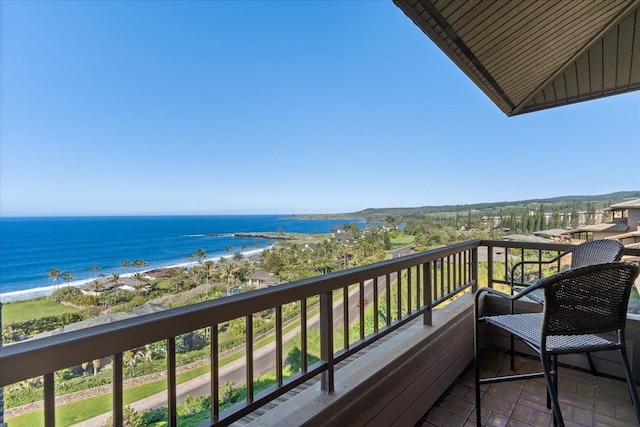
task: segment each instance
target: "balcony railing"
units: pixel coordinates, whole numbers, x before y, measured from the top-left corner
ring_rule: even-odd
[[[113,360],[112,378],[113,414],[114,425],[121,425],[123,418],[123,353],[159,341],[166,341],[168,425],[177,426],[176,367],[176,338],[183,334],[207,328],[210,332],[210,364],[211,425],[228,425],[310,379],[319,377],[323,392],[330,393],[334,390],[334,367],[340,362],[414,319],[422,317],[424,325],[431,325],[433,308],[467,291],[472,291],[479,286],[491,286],[509,283],[509,266],[521,258],[540,259],[560,253],[571,245],[474,240],[386,261],[255,291],[48,337],[11,344],[0,348],[0,387],[21,381],[44,376],[44,426],[55,426],[55,372],[93,360],[109,357]],[[232,408],[220,411],[220,345],[217,332],[224,323],[241,318],[245,321],[246,339],[244,343],[246,400]],[[254,365],[256,337],[253,316],[268,310],[275,311],[273,364],[277,383],[268,389],[259,392],[253,391],[257,369]],[[295,320],[300,336],[300,372],[284,378],[284,339],[287,322],[283,318],[283,307],[295,303],[300,314]],[[320,334],[320,360],[309,365],[308,330],[318,327]],[[624,252],[631,255],[640,255],[639,249]]]

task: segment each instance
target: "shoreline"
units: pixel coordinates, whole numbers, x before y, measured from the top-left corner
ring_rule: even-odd
[[[82,288],[97,280],[102,281],[108,280],[109,276],[101,276],[90,278],[77,280],[66,283],[61,283],[57,285],[53,285],[43,286],[8,292],[0,293],[0,302],[1,304],[23,301],[31,299],[46,297],[52,294],[55,289],[72,286],[78,288]],[[174,268],[184,268],[197,265],[199,261],[190,261],[188,262],[159,266],[131,273],[120,274],[119,276],[124,279],[132,277],[137,273],[143,274],[154,270]],[[266,249],[271,249],[273,245],[267,247],[241,252],[244,258],[250,258],[258,255]],[[210,261],[217,262],[222,258],[231,259],[234,255],[230,254],[228,255],[222,255],[210,258],[207,258],[203,261]]]

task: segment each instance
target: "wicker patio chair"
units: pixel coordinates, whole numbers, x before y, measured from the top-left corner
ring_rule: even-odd
[[[510,274],[510,282],[512,294],[518,290],[528,286],[532,283],[524,283],[525,266],[529,264],[537,264],[539,273],[541,271],[542,265],[547,264],[559,263],[565,257],[571,255],[570,269],[589,265],[619,261],[621,259],[624,248],[623,244],[616,240],[606,239],[598,239],[596,240],[588,241],[574,246],[550,260],[546,261],[539,260],[522,261],[513,265]],[[541,304],[544,302],[544,294],[542,288],[528,294],[528,298]],[[520,276],[520,281],[516,281],[517,276],[516,271],[520,267],[522,270]]]
[[[560,261],[564,258],[570,255],[571,257],[570,269],[591,265],[618,261],[621,259],[624,248],[623,244],[616,240],[606,239],[597,239],[574,246],[550,260],[546,261],[537,260],[529,261],[522,261],[513,265],[510,276],[511,294],[518,290],[528,286],[532,283],[524,283],[525,270],[525,266],[529,264],[537,264],[539,275],[542,271],[542,265],[546,264],[551,265],[556,262],[560,270]],[[544,304],[544,292],[542,288],[530,292],[527,296],[529,299],[540,304]],[[512,335],[510,343],[511,357],[511,370],[515,369],[514,346],[514,339]],[[590,368],[595,375],[597,371],[590,354],[586,353]],[[516,270],[521,267],[520,281],[516,283]]]
[[[476,293],[474,308],[475,327],[474,334],[476,409],[477,425],[481,426],[481,407],[480,384],[541,377],[545,377],[551,407],[557,424],[564,427],[564,423],[558,402],[557,356],[563,354],[616,350],[620,351],[628,388],[638,421],[640,422],[640,406],[625,348],[625,328],[627,308],[631,289],[640,270],[638,266],[622,262],[614,262],[570,269],[543,279],[514,296],[509,295],[490,288],[482,288]],[[480,378],[480,351],[478,341],[479,323],[484,322],[509,332],[519,338],[540,356],[543,372],[492,378]],[[492,316],[480,316],[479,303],[481,295],[489,294],[515,302],[539,289],[543,290],[545,302],[542,313],[511,314]]]

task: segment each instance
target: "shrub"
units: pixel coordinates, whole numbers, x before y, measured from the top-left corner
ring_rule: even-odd
[[[146,424],[143,424],[143,416],[132,408],[131,406],[126,406],[123,411],[123,427],[138,427]],[[113,420],[110,416],[106,423],[105,422],[105,427],[113,427]]]
[[[79,313],[65,313],[55,316],[48,316],[40,318],[28,320],[23,322],[16,322],[1,326],[3,339],[9,342],[33,336],[40,333],[54,330],[63,326],[83,320],[85,318],[83,314]]]
[[[78,288],[71,286],[66,286],[68,287],[63,287],[56,290],[51,294],[49,298],[53,301],[57,303],[66,302],[70,302],[76,297],[83,294]]]
[[[168,409],[165,405],[163,407],[151,409],[146,411],[142,414],[142,419],[143,425],[151,425],[160,422],[168,420]]]

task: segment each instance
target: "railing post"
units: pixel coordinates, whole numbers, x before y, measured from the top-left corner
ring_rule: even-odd
[[[374,333],[378,333],[379,329],[379,306],[378,302],[379,300],[378,277],[376,276],[373,280],[373,307],[374,307],[373,311],[374,325]]]
[[[54,377],[54,373],[48,373],[44,375],[44,427],[55,427],[55,394]]]
[[[245,384],[246,392],[246,402],[251,404],[254,400],[254,372],[253,360],[254,362],[253,347],[254,334],[253,331],[253,316],[248,314],[245,318],[246,341],[245,345],[246,351],[246,360],[245,364],[246,368],[246,380]]]
[[[365,335],[365,306],[364,302],[365,298],[364,281],[360,281],[359,286],[358,298],[359,302],[359,334],[360,340],[363,340]]]
[[[211,368],[210,372],[211,380],[211,419],[215,422],[219,421],[220,410],[219,405],[219,368],[218,349],[219,345],[218,338],[218,324],[213,323],[211,326],[210,342],[211,340],[210,351],[210,358]]]
[[[283,383],[283,323],[282,306],[276,306],[276,379],[278,387],[282,387]]]
[[[424,325],[431,326],[433,325],[432,320],[432,286],[431,263],[429,262],[422,264],[423,276],[423,305],[425,306],[425,310],[423,318]]]
[[[343,346],[346,351],[350,348],[350,344],[349,311],[350,307],[349,296],[349,287],[345,286],[343,289],[343,301],[342,305],[343,309],[343,325],[344,323],[343,332]]]
[[[385,310],[386,314],[386,324],[388,327],[391,323],[391,296],[392,298],[391,291],[391,280],[390,275],[388,272],[385,277],[385,284],[386,306]]]
[[[328,394],[334,392],[334,374],[333,351],[333,310],[332,291],[320,294],[320,314],[321,360],[327,365],[327,369],[322,372],[321,381],[321,390]]]
[[[113,370],[112,374],[113,390],[113,404],[112,413],[114,426],[118,426],[123,425],[123,353],[118,353],[113,356]]]
[[[177,415],[176,392],[176,354],[175,337],[167,339],[167,378],[168,408],[168,425],[172,427],[177,426]]]
[[[300,310],[301,342],[301,370],[304,374],[308,372],[308,359],[307,336],[307,301],[304,297],[300,302]]]
[[[471,250],[471,277],[473,282],[471,290],[474,294],[478,289],[478,248],[476,247]],[[489,246],[487,247],[488,253],[488,285],[492,287],[492,255],[493,249]]]

